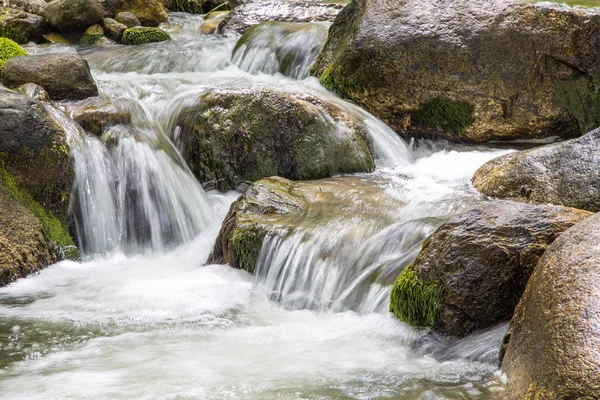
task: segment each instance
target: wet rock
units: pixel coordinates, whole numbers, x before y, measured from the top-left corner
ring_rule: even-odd
[[[2,77],[5,63],[9,60],[15,57],[23,56],[27,56],[29,54],[15,42],[7,38],[0,37],[0,77]]]
[[[48,42],[48,43],[57,44],[61,44],[70,45],[74,44],[73,42],[64,36],[54,32],[49,32],[51,33],[48,33],[43,36],[44,40]]]
[[[549,8],[514,0],[457,0],[441,2],[430,0],[355,0],[339,14],[331,28],[327,45],[312,70],[324,86],[363,106],[404,136],[442,138],[455,141],[476,142],[557,136],[565,138],[579,136],[600,125],[600,101],[596,94],[600,83],[600,15],[562,8]]]
[[[4,2],[7,7],[18,9],[29,13],[41,16],[45,7],[47,3],[43,0],[5,0]]]
[[[133,13],[143,26],[151,26],[155,27],[168,20],[168,16],[164,6],[161,0],[102,0],[105,9],[108,17],[116,16],[122,12],[129,12]],[[121,20],[114,18],[119,22],[129,25]]]
[[[126,107],[120,107],[116,104],[112,103],[109,99],[103,98],[90,98],[77,103],[72,104],[67,107],[67,114],[87,131],[97,136],[101,136],[105,129],[118,124],[131,124],[131,113]]]
[[[596,215],[569,229],[549,247],[534,270],[512,320],[507,348],[502,364],[502,369],[508,377],[508,398],[524,399],[597,399],[600,394],[600,333],[599,325],[600,317],[600,215]]]
[[[103,21],[104,29],[106,36],[115,41],[120,42],[124,31],[128,28],[125,24],[120,23],[113,19],[109,18],[105,18]]]
[[[600,172],[598,168],[600,164],[600,129],[596,129],[580,138],[507,155],[491,160],[476,171],[473,178],[474,187],[485,195],[500,198],[508,198],[523,201],[557,204],[596,212],[600,211]]]
[[[70,192],[74,177],[73,167],[65,132],[52,118],[41,103],[31,100],[16,92],[0,87],[0,167],[13,178],[18,188],[31,197],[32,207],[41,209],[34,212],[48,227],[47,234],[61,245],[67,244],[59,228],[54,222],[54,214],[61,222],[66,222],[67,211],[69,204]],[[49,210],[47,218],[41,214]]]
[[[241,5],[233,10],[229,16],[224,19],[219,28],[220,31],[225,31],[232,30],[243,33],[252,26],[267,21],[300,22],[332,21],[340,11],[344,8],[345,4],[333,3],[317,3],[285,1],[265,1],[263,2],[254,2]]]
[[[120,12],[115,15],[115,20],[129,28],[131,27],[140,26],[141,24],[138,18],[133,13],[129,12]]]
[[[230,11],[216,11],[208,14],[205,18],[204,22],[201,26],[200,33],[205,34],[211,34],[216,33],[220,24],[230,13]]]
[[[171,39],[168,33],[157,28],[149,27],[132,27],[134,28],[129,28],[124,31],[121,40],[122,44],[136,45],[166,41]]]
[[[566,229],[590,216],[589,212],[577,209],[546,205],[532,205],[514,202],[501,201],[486,204],[455,218],[444,224],[426,240],[414,263],[400,274],[391,293],[390,309],[402,321],[418,326],[431,326],[448,335],[462,336],[479,329],[488,328],[500,322],[510,320],[536,264],[548,246]]]
[[[74,31],[80,31],[85,29],[92,25],[101,23],[104,15],[104,9],[98,0],[54,0],[45,7],[43,11],[43,15],[54,29],[67,32]]]
[[[38,42],[42,41],[43,37],[47,30],[47,24],[41,16],[40,16],[9,8],[0,7],[0,36],[12,39],[14,41],[22,44],[31,41]]]
[[[374,167],[370,138],[364,125],[336,107],[324,103],[311,95],[260,89],[256,90],[216,90],[203,94],[196,100],[191,99],[188,106],[184,107],[177,118],[176,125],[181,131],[176,133],[175,140],[192,171],[201,182],[211,182],[221,190],[229,190],[246,181],[255,181],[265,177],[277,175],[293,180],[322,178],[344,173],[371,171]]]
[[[13,88],[28,83],[34,83],[43,87],[49,94],[51,98],[56,100],[69,99],[81,99],[98,95],[98,89],[91,75],[87,62],[80,56],[73,54],[45,54],[33,56],[12,58],[5,64],[3,74],[5,87]]]
[[[18,87],[13,90],[24,95],[31,100],[40,101],[50,101],[50,97],[48,93],[40,86],[32,83],[28,83]]]
[[[84,33],[80,41],[80,44],[92,45],[103,38],[104,38],[104,31],[103,27],[99,24],[95,24],[88,28]]]

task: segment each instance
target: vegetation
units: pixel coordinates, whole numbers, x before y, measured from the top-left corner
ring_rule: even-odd
[[[474,110],[474,106],[468,102],[460,101],[452,101],[437,98],[423,105],[411,115],[413,121],[417,124],[433,128],[438,128],[456,135],[461,135],[466,128],[474,123],[475,119],[473,115]]]
[[[134,27],[126,29],[123,33],[122,40],[122,44],[136,45],[148,43],[152,43],[166,41],[171,39],[168,33],[165,32],[160,29],[151,27]]]
[[[254,273],[258,257],[260,253],[264,236],[259,231],[258,227],[254,225],[250,225],[236,229],[232,237],[232,243],[236,251],[239,268],[251,273]]]
[[[10,39],[4,37],[0,37],[0,76],[2,73],[3,67],[8,60],[14,57],[19,56],[25,56],[29,54],[17,44],[17,43]]]

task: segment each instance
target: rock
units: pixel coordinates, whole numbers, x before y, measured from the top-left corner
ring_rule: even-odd
[[[134,27],[126,29],[123,33],[121,41],[124,44],[132,45],[136,45],[166,41],[171,39],[169,34],[157,28],[147,27]]]
[[[103,98],[90,98],[77,103],[71,104],[67,106],[67,114],[87,131],[97,136],[102,135],[103,131],[108,127],[120,124],[131,124],[131,115],[129,110],[125,107],[120,107],[116,104],[112,103],[109,99]]]
[[[80,44],[92,45],[103,38],[104,38],[104,31],[103,27],[99,24],[95,24],[88,28],[84,33],[80,41]]]
[[[120,42],[124,31],[128,28],[125,24],[120,23],[113,19],[109,18],[105,18],[103,21],[104,29],[106,36],[118,42]]]
[[[133,13],[129,12],[120,12],[115,15],[115,20],[129,28],[137,26],[141,26],[141,24],[138,18]]]
[[[18,44],[11,40],[7,38],[0,37],[0,78],[3,74],[3,70],[6,62],[11,59],[15,57],[23,56],[27,56],[28,54],[25,50],[21,48]]]
[[[26,83],[34,83],[43,87],[53,100],[72,99],[81,99],[98,95],[98,89],[91,75],[87,62],[80,56],[73,54],[45,54],[32,56],[26,58],[18,57],[9,60],[5,65],[3,73],[4,79],[4,85],[10,88],[16,87]]]
[[[73,244],[66,241],[63,229],[56,224],[56,216],[62,223],[66,222],[70,196],[70,192],[74,177],[73,167],[69,149],[66,142],[66,134],[62,127],[57,124],[42,104],[13,91],[0,87],[0,167],[15,180],[17,187],[32,198],[30,208],[40,208],[33,211],[43,222],[51,239],[62,245]]]
[[[371,171],[374,167],[370,138],[365,126],[334,106],[326,104],[311,95],[281,92],[267,89],[241,90],[216,90],[203,94],[180,112],[175,123],[181,130],[174,139],[179,146],[186,161],[200,182],[211,182],[223,191],[232,189],[244,181],[255,181],[265,177],[277,175],[293,180],[323,178],[344,173]]]
[[[161,0],[102,0],[105,9],[106,9],[108,18],[109,17],[115,16],[122,12],[131,12],[137,17],[143,26],[158,26],[159,24],[168,20],[168,15]],[[117,21],[129,26],[128,24],[115,18]]]
[[[74,44],[73,42],[62,35],[52,32],[49,33],[43,36],[44,40],[48,42],[48,43],[57,44],[61,44],[70,45]]]
[[[267,21],[304,22],[332,21],[340,11],[344,8],[344,4],[334,3],[318,3],[286,1],[264,1],[262,2],[254,2],[241,5],[233,10],[230,15],[223,20],[219,28],[220,31],[225,31],[232,30],[243,33],[252,26]]]
[[[85,29],[92,25],[101,23],[104,16],[104,9],[98,0],[54,0],[44,8],[43,15],[54,29],[67,32],[74,31],[80,31]]]
[[[600,125],[600,101],[596,94],[600,83],[600,15],[566,8],[550,8],[515,0],[456,0],[441,2],[434,0],[354,0],[336,19],[330,29],[328,42],[313,68],[313,72],[324,86],[361,105],[384,121],[403,136],[441,138],[454,141],[481,143],[496,140],[526,139],[559,136],[565,138],[579,136]]]
[[[600,279],[600,216],[598,214],[569,229],[548,248],[536,267],[512,319],[506,352],[501,365],[508,378],[507,392],[510,399],[597,399],[600,393]]]
[[[28,83],[18,87],[13,90],[24,95],[31,100],[40,101],[46,101],[46,102],[50,101],[50,97],[46,91],[40,86],[32,83]]]
[[[205,34],[211,34],[216,33],[220,24],[230,13],[230,11],[214,11],[207,14],[205,18],[203,23],[200,28],[200,33]]]
[[[488,328],[500,322],[510,320],[525,288],[528,279],[545,250],[562,232],[591,215],[586,211],[550,205],[532,205],[513,202],[502,201],[487,203],[444,224],[426,240],[414,263],[400,274],[391,293],[390,309],[401,321],[418,326],[429,326],[448,335],[462,336],[479,329]]]
[[[6,5],[9,7],[14,8],[33,14],[41,16],[45,7],[47,3],[43,0],[5,0]]]
[[[43,37],[47,30],[47,24],[41,16],[31,14],[21,11],[8,8],[0,7],[0,36],[5,37],[22,44],[31,41],[38,42],[42,41]]]
[[[474,187],[485,195],[500,198],[509,198],[521,201],[549,203],[578,208],[596,212],[600,211],[600,129],[596,129],[580,138],[507,155],[491,160],[476,171],[473,178]]]

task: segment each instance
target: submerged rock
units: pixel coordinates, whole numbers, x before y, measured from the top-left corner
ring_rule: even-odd
[[[480,167],[474,174],[473,181],[475,188],[485,195],[493,197],[514,199],[522,201],[557,204],[596,212],[600,211],[600,129],[596,129],[580,138],[502,156],[492,160]]]
[[[524,399],[597,399],[600,395],[600,287],[600,216],[596,215],[571,228],[558,238],[547,250],[536,267],[528,283],[511,323],[507,349],[502,364],[502,369],[508,377],[508,398]]]
[[[514,0],[455,0],[442,2],[431,0],[354,0],[336,19],[330,30],[328,42],[312,70],[324,86],[363,106],[404,136],[441,138],[455,141],[474,142],[555,136],[568,137],[578,136],[600,125],[600,102],[597,92],[600,85],[600,47],[599,43],[600,15],[563,8],[549,8]]]
[[[168,20],[168,16],[164,6],[161,0],[102,0],[103,5],[107,13],[107,17],[117,16],[120,12],[128,12],[133,13],[143,26],[151,26],[155,27]],[[129,25],[118,18],[115,18],[116,20],[129,26]]]
[[[54,29],[67,32],[74,31],[80,31],[85,29],[92,25],[101,23],[104,15],[104,9],[98,0],[54,0],[45,7],[43,11],[43,15]]]
[[[491,327],[500,322],[510,320],[536,264],[546,249],[562,232],[591,215],[586,211],[556,206],[527,204],[503,201],[484,204],[444,224],[426,240],[421,251],[412,265],[406,268],[397,279],[391,294],[390,309],[401,320],[415,326],[430,326],[449,335],[463,336],[475,330]]]
[[[26,96],[31,100],[40,101],[50,101],[50,97],[43,87],[32,83],[28,83],[20,86],[14,89],[15,91],[20,93]]]
[[[51,98],[56,100],[69,99],[81,99],[98,95],[98,89],[91,75],[87,61],[78,55],[72,54],[44,54],[34,56],[13,58],[5,64],[3,72],[3,81],[5,86],[12,88],[28,83],[34,83],[40,85],[47,91]]]
[[[97,136],[101,136],[105,129],[118,124],[131,124],[131,114],[129,110],[112,103],[109,99],[103,98],[90,98],[67,106],[67,114],[87,131]]]
[[[202,183],[213,182],[221,191],[229,190],[246,181],[256,181],[264,177],[278,175],[292,180],[324,178],[343,173],[368,172],[374,168],[370,137],[365,126],[335,106],[329,105],[310,95],[263,89],[253,90],[215,90],[204,94],[182,109],[176,121],[177,128],[173,130],[174,138],[191,170]]]
[[[43,40],[43,36],[47,30],[47,24],[44,19],[40,16],[9,8],[0,7],[0,36],[12,39],[14,41],[22,44],[30,41],[39,42]]]
[[[122,44],[136,45],[166,41],[171,39],[169,34],[157,28],[149,27],[132,27],[134,28],[129,28],[124,31],[121,40]]]
[[[63,246],[73,244],[69,236],[64,229],[74,175],[71,157],[64,130],[52,118],[42,104],[13,91],[0,87],[0,168],[3,172],[5,180],[14,181],[14,185],[22,192],[18,197],[23,198],[21,202],[25,201],[45,226],[48,237]]]
[[[216,33],[218,28],[220,24],[230,13],[230,11],[213,11],[206,15],[203,23],[200,28],[200,33],[205,34],[211,34]]]
[[[270,21],[293,22],[305,22],[332,21],[340,11],[344,8],[345,4],[335,3],[322,3],[287,1],[265,1],[261,2],[253,2],[241,5],[233,10],[231,14],[224,19],[219,28],[220,31],[232,30],[243,33],[252,26],[260,23]]]

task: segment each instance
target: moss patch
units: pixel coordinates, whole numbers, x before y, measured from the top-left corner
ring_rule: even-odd
[[[460,136],[466,128],[474,123],[475,119],[473,115],[474,110],[474,106],[468,102],[444,100],[437,98],[423,105],[417,110],[412,113],[411,117],[414,123],[418,125],[423,125],[432,128],[437,128]]]
[[[319,83],[325,88],[338,94],[339,95],[343,96],[352,92],[356,91],[359,87],[359,83],[355,78],[351,77],[341,78],[339,79],[334,77],[334,75],[338,77],[344,76],[340,69],[338,72],[337,70],[335,74],[331,66],[328,66],[319,78]],[[311,71],[312,74],[314,71]]]
[[[171,39],[169,34],[157,28],[149,27],[134,27],[126,29],[123,33],[122,40],[121,40],[123,44],[136,45],[148,43],[152,43],[166,41]]]
[[[423,282],[418,276],[412,265],[408,265],[398,277],[393,287],[390,298],[390,311],[394,313],[396,317],[402,321],[414,326],[427,327],[432,327],[439,312],[443,293],[443,289],[439,283],[431,282]]]
[[[238,264],[239,268],[251,273],[254,273],[258,257],[262,248],[264,237],[256,225],[249,225],[241,228],[237,228],[234,233],[231,240],[236,252]]]
[[[25,50],[20,47],[17,43],[10,39],[4,37],[0,37],[0,76],[6,62],[10,59],[17,56],[27,56],[28,54]]]

